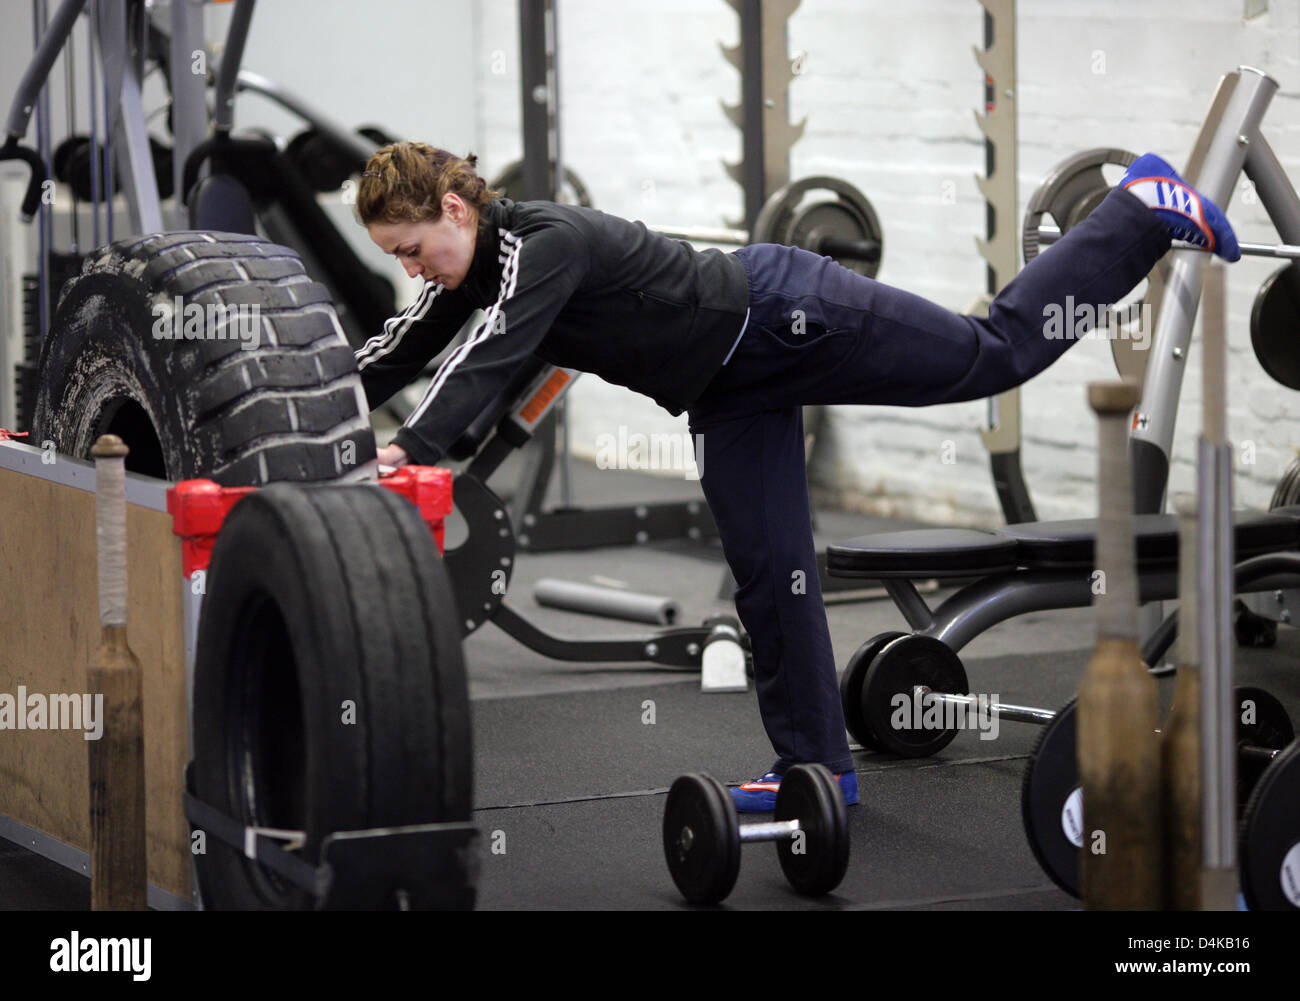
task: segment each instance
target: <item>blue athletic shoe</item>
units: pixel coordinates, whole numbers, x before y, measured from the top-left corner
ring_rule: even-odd
[[[782,777],[780,773],[768,772],[760,778],[729,790],[739,813],[769,813],[775,811],[776,797]],[[858,783],[855,770],[834,775],[844,797],[846,805],[854,805],[858,803]]]
[[[1148,153],[1138,158],[1128,169],[1119,185],[1136,196],[1156,212],[1175,238],[1208,250],[1230,262],[1239,260],[1241,255],[1235,233],[1219,208],[1180,178],[1170,165],[1155,154]]]

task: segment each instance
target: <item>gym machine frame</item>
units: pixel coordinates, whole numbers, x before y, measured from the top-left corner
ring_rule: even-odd
[[[519,545],[510,511],[486,482],[513,450],[524,446],[581,373],[538,361],[521,372],[513,384],[486,408],[449,452],[451,459],[472,459],[454,478],[454,505],[466,522],[469,534],[461,545],[447,550],[445,559],[457,600],[463,635],[468,636],[489,620],[527,648],[557,660],[589,662],[647,662],[676,667],[701,669],[705,644],[739,625],[727,617],[712,617],[699,627],[675,627],[625,636],[573,638],[547,633],[523,617],[506,599]],[[740,643],[747,648],[747,637],[740,636]],[[708,514],[703,500],[698,505]]]

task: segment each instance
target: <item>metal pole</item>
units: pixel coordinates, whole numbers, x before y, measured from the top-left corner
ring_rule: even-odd
[[[89,93],[88,108],[90,124],[91,157],[90,166],[91,178],[93,243],[96,248],[102,247],[101,240],[100,211],[103,194],[99,148],[99,124],[100,103],[98,99],[98,80],[96,68],[98,34],[97,29],[99,0],[92,0],[89,9],[88,36],[87,40]]]
[[[1203,359],[1204,424],[1199,443],[1198,482],[1201,501],[1198,508],[1199,565],[1197,606],[1199,647],[1202,676],[1201,698],[1202,742],[1202,908],[1209,910],[1235,909],[1237,888],[1236,855],[1236,819],[1235,700],[1233,690],[1233,662],[1232,603],[1233,599],[1232,456],[1226,428],[1226,350],[1223,266],[1215,265],[1208,269],[1204,282]]]

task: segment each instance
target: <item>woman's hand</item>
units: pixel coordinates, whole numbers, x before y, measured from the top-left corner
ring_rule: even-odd
[[[407,453],[401,446],[394,443],[382,448],[377,451],[377,459],[379,464],[384,466],[399,467],[409,463],[409,457]]]

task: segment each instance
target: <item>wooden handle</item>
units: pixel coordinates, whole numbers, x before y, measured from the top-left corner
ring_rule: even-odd
[[[1098,473],[1099,505],[1095,560],[1095,567],[1104,574],[1104,586],[1096,601],[1098,637],[1136,640],[1138,592],[1136,578],[1131,464],[1128,449],[1128,415],[1140,399],[1136,382],[1126,381],[1095,383],[1088,386],[1089,402],[1099,417]]]
[[[96,467],[96,523],[101,643],[88,673],[89,692],[101,701],[102,732],[98,739],[90,741],[88,753],[89,775],[91,905],[93,910],[138,910],[147,907],[147,863],[141,666],[127,644],[127,606],[125,473],[124,460],[129,451],[119,437],[105,434],[92,449]]]

